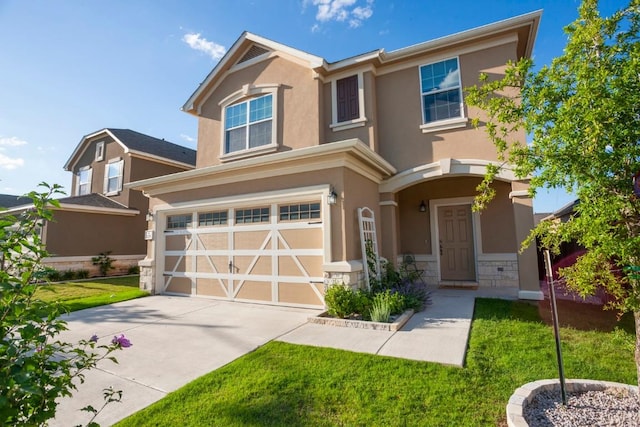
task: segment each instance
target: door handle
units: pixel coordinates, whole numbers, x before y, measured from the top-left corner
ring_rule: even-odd
[[[233,262],[230,260],[228,264],[229,273],[233,273]]]

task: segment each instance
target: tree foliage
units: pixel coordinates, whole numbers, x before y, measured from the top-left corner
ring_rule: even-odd
[[[109,354],[114,350],[131,345],[124,337],[116,337],[109,345],[98,345],[96,336],[72,344],[58,340],[58,335],[66,329],[66,323],[59,317],[65,311],[61,304],[41,301],[35,295],[36,289],[48,274],[41,262],[47,255],[40,238],[41,222],[53,220],[52,206],[60,206],[52,196],[61,192],[60,186],[41,184],[45,191],[39,193],[34,191],[27,195],[33,202],[33,209],[28,209],[16,216],[6,215],[0,217],[0,425],[42,425],[55,415],[57,397],[69,396],[76,387],[73,380],[84,381],[84,371],[93,367],[102,359],[107,358],[116,361]]]
[[[490,81],[486,75],[481,76],[481,84],[468,90],[467,103],[483,108],[488,116],[486,128],[504,162],[515,166],[516,176],[530,179],[531,195],[541,188],[560,188],[576,194],[579,200],[574,216],[564,223],[543,221],[523,244],[528,246],[538,236],[544,246],[557,252],[561,242],[576,241],[588,250],[573,266],[562,270],[561,275],[570,287],[585,295],[593,293],[598,285],[603,287],[616,298],[610,305],[620,310],[636,312],[637,326],[640,319],[640,281],[636,270],[640,263],[640,191],[634,192],[634,183],[640,170],[640,0],[633,0],[607,18],[600,15],[597,0],[584,0],[579,9],[579,18],[564,29],[569,38],[563,54],[536,71],[530,58],[507,64],[505,78]],[[476,208],[482,208],[491,197],[491,184],[499,168],[495,167],[488,171],[479,189]],[[512,136],[515,130],[525,130],[532,140],[526,145],[518,144]],[[637,345],[636,360],[640,368],[640,345]]]

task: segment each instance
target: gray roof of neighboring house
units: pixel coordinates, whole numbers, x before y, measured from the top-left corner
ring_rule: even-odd
[[[132,150],[149,154],[188,164],[195,166],[196,160],[196,151],[192,149],[167,141],[153,137],[128,129],[122,129],[106,128],[127,147]]]
[[[63,205],[76,205],[115,209],[131,209],[126,206],[111,199],[101,194],[95,193],[78,196],[72,196],[58,199],[58,202]]]
[[[0,194],[0,207],[5,208],[11,208],[19,206],[28,205],[33,203],[32,199],[23,196],[19,196],[6,194]]]

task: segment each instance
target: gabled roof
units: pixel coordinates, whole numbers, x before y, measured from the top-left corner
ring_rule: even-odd
[[[0,208],[11,208],[19,206],[28,205],[33,203],[32,199],[23,196],[19,196],[6,194],[0,194]]]
[[[263,57],[274,53],[289,57],[307,66],[319,76],[335,73],[350,67],[370,64],[377,67],[443,49],[476,42],[492,37],[515,32],[518,45],[518,55],[522,57],[530,57],[533,49],[542,11],[536,11],[414,45],[388,52],[382,48],[331,63],[322,58],[245,31],[237,40],[184,104],[181,110],[198,115],[198,108],[216,86],[218,81],[223,78],[234,67],[257,57]],[[258,52],[254,56],[250,52]]]
[[[196,156],[196,151],[192,149],[128,129],[106,128],[83,137],[66,163],[64,169],[70,172],[75,163],[86,149],[86,143],[88,139],[98,137],[102,134],[108,135],[121,145],[126,153],[130,153],[155,161],[177,165],[189,169],[195,168]]]

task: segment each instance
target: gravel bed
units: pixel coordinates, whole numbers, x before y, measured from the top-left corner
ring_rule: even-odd
[[[554,427],[601,426],[618,426],[625,427],[640,426],[640,403],[638,394],[624,390],[611,388],[600,391],[591,391],[575,393],[567,393],[567,407],[562,406],[560,390],[539,392],[524,408],[524,417],[530,427]]]

